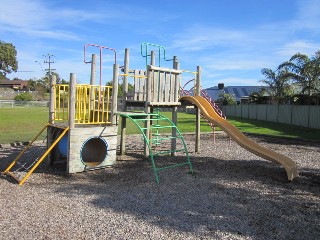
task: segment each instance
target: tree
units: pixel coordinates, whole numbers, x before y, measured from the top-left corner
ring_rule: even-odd
[[[59,74],[56,72],[51,72],[51,75],[55,75],[56,77],[56,84],[66,84],[69,82],[61,78]],[[43,78],[49,83],[50,82],[49,80],[49,76],[48,78],[49,74],[49,70],[46,74],[47,75]]]
[[[287,75],[301,86],[301,94],[307,94],[309,99],[308,101],[310,105],[311,95],[319,93],[320,89],[320,51],[317,51],[314,56],[310,58],[304,54],[298,53],[292,56],[289,61],[282,63],[278,68],[279,70],[284,69],[289,69]]]
[[[12,72],[16,72],[18,68],[18,63],[16,58],[17,52],[14,46],[10,43],[6,43],[0,40],[0,79],[4,79],[6,76],[6,74],[8,74]]]
[[[267,91],[277,102],[279,104],[285,102],[291,95],[291,87],[290,82],[291,76],[290,76],[287,68],[282,68],[275,71],[269,68],[263,68],[261,71],[265,78],[259,81],[265,84],[269,87]]]
[[[236,99],[234,95],[226,93],[222,93],[224,94],[221,94],[218,100],[216,101],[222,103],[224,105],[237,105]]]
[[[122,97],[123,95],[123,86],[122,84],[118,84],[118,97]],[[133,92],[134,88],[134,86],[132,84],[128,83],[128,92]],[[110,81],[106,83],[106,86],[113,86],[113,85],[112,81]]]
[[[249,103],[262,104],[268,104],[270,99],[268,95],[267,97],[266,94],[267,92],[265,88],[261,88],[261,90],[257,92],[252,92],[249,96]]]
[[[40,99],[45,99],[46,93],[49,93],[50,91],[50,82],[48,72],[47,73],[43,78],[36,80],[31,80],[33,79],[28,80],[28,83],[27,87],[29,90],[38,92],[38,97],[40,97]],[[69,83],[65,80],[60,78],[59,74],[55,72],[51,72],[53,73],[51,74],[56,76],[56,83],[59,84],[66,84]]]

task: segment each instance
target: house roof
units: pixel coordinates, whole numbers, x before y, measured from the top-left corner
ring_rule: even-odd
[[[28,81],[20,80],[0,80],[0,87],[3,86],[1,87],[17,88],[22,88],[27,86],[28,85]]]
[[[22,80],[4,80],[0,81],[1,84],[6,85],[17,85],[22,84],[26,81]]]
[[[236,101],[240,101],[240,98],[245,96],[249,96],[250,94],[254,92],[259,92],[262,88],[266,88],[262,86],[227,86],[222,89],[220,89],[217,87],[213,87],[205,89],[205,90],[212,99],[216,101],[220,96],[221,94],[225,93],[234,95],[236,99]]]

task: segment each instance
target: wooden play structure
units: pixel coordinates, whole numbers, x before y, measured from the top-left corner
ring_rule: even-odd
[[[156,182],[159,183],[159,172],[171,168],[185,166],[191,174],[193,170],[186,144],[182,135],[177,127],[177,118],[178,108],[189,106],[195,107],[196,124],[195,139],[195,152],[199,152],[200,144],[200,114],[210,123],[214,130],[216,124],[241,146],[259,156],[285,166],[289,181],[298,176],[297,167],[291,159],[260,146],[247,138],[228,122],[222,112],[201,88],[201,67],[197,66],[196,71],[181,70],[178,58],[167,59],[164,46],[148,43],[141,43],[141,54],[145,59],[145,69],[130,69],[130,50],[125,48],[124,65],[120,67],[117,63],[117,55],[114,49],[93,44],[85,44],[84,49],[84,63],[91,63],[91,71],[90,84],[76,84],[76,74],[70,73],[70,84],[56,84],[55,78],[51,77],[50,93],[49,122],[41,131],[8,167],[3,173],[12,177],[18,181],[19,185],[23,184],[42,161],[46,160],[51,165],[62,160],[66,163],[66,173],[75,173],[112,166],[116,163],[118,119],[121,118],[120,154],[124,155],[126,151],[126,138],[127,120],[132,121],[142,134],[144,142],[144,155],[150,159]],[[21,163],[20,158],[45,130],[47,134],[47,150],[41,155],[27,163]],[[112,86],[102,86],[102,53],[103,49],[114,52]],[[97,56],[93,53],[90,61],[86,60],[86,52],[89,47],[98,47],[100,54],[100,84],[96,86],[96,60]],[[122,80],[122,106],[118,108],[118,88],[119,80]],[[192,91],[187,93],[182,86],[193,82]],[[24,169],[25,174],[21,177],[15,169],[18,164]],[[163,67],[161,63],[172,61],[172,67]],[[163,163],[163,156],[172,156],[171,160]],[[161,113],[164,109],[171,112],[170,117]],[[129,92],[129,79],[133,86],[133,91]]]
[[[120,68],[116,61],[116,53],[114,49],[93,44],[85,44],[84,49],[84,63],[91,63],[91,76],[89,85],[76,83],[76,74],[70,73],[70,84],[57,84],[54,75],[51,79],[49,115],[49,122],[9,166],[2,174],[12,176],[21,186],[45,158],[50,166],[62,160],[66,162],[66,173],[74,173],[97,169],[114,165],[116,161],[118,119],[117,115],[121,117],[121,131],[120,154],[125,154],[125,145],[126,123],[127,119],[131,120],[140,130],[144,140],[145,156],[150,157],[156,180],[159,183],[159,171],[186,165],[191,173],[192,167],[184,139],[176,126],[177,116],[177,107],[181,105],[179,98],[180,85],[182,72],[188,72],[200,79],[200,66],[197,72],[192,72],[179,70],[179,65],[177,57],[172,58],[174,68],[164,68],[160,66],[161,57],[165,57],[165,50],[162,46],[146,43],[142,43],[141,48],[141,55],[146,58],[146,69],[142,70],[129,70],[129,49],[125,50],[124,66]],[[15,171],[16,165],[21,165],[21,157],[37,140],[40,135],[47,131],[47,149],[44,154],[27,163],[23,163],[24,175]],[[102,86],[102,49],[114,51],[113,78],[113,86]],[[97,56],[93,53],[91,61],[86,61],[86,52],[89,47],[98,47],[100,51],[100,85],[95,85]],[[177,154],[184,155],[184,161],[164,166],[158,166],[156,160],[157,156],[169,155],[173,156]],[[123,78],[123,89],[122,108],[118,112],[117,100],[119,78]],[[172,108],[172,118],[170,119],[159,112],[163,108]],[[151,46],[159,50],[158,55],[159,59],[158,66],[155,66],[155,53],[147,48]],[[132,78],[134,83],[134,93],[128,93],[128,78]],[[142,107],[144,112],[128,111],[128,107]],[[198,130],[200,135],[200,120]],[[118,73],[121,68],[123,73]],[[149,58],[151,64],[147,64]],[[146,51],[142,52],[144,46]]]
[[[141,44],[141,55],[146,58],[146,70],[130,70],[129,63],[129,49],[125,49],[125,54],[123,70],[123,74],[119,75],[123,77],[123,90],[122,107],[121,112],[115,113],[121,117],[121,127],[120,150],[121,155],[125,155],[125,144],[127,119],[131,120],[140,130],[144,138],[144,144],[145,156],[150,157],[157,183],[159,180],[159,176],[158,172],[170,168],[186,165],[191,173],[193,172],[192,166],[184,139],[176,125],[177,121],[177,108],[182,105],[179,101],[182,76],[182,72],[188,72],[194,75],[199,79],[196,82],[200,83],[200,67],[197,68],[197,72],[183,71],[179,69],[179,63],[176,56],[169,60],[173,62],[172,68],[167,68],[161,67],[161,60],[167,61],[165,54],[165,49],[163,46],[147,43]],[[185,161],[164,166],[157,166],[156,156],[169,155],[174,156],[178,154],[185,156]],[[161,114],[160,111],[163,109],[171,109],[171,119]],[[133,78],[134,88],[133,92],[128,92],[128,79]],[[131,112],[127,109],[131,107],[139,107],[143,109],[143,113]],[[158,66],[156,66],[156,55],[154,51],[148,51],[148,47],[155,47],[158,51]],[[197,123],[198,140],[195,142],[199,143],[200,131],[200,118],[199,117]],[[150,57],[150,62],[148,65],[148,57]],[[196,144],[197,149],[200,144]]]
[[[113,165],[116,161],[117,133],[117,124],[114,112],[117,108],[118,76],[119,64],[113,63],[113,86],[104,86],[95,84],[96,55],[92,55],[91,66],[91,77],[90,84],[76,84],[76,74],[70,73],[70,84],[56,84],[55,76],[52,76],[50,90],[49,122],[8,167],[3,173],[12,176],[21,186],[38,166],[42,162],[46,159],[49,165],[51,165],[62,160],[66,162],[66,173],[74,173],[97,169]],[[21,162],[21,158],[25,152],[27,152],[37,140],[40,135],[46,131],[47,133],[47,151],[41,156],[37,156],[29,162]],[[88,44],[88,46],[100,47],[101,51],[101,46]],[[24,167],[19,167],[20,172],[15,171],[19,165]]]

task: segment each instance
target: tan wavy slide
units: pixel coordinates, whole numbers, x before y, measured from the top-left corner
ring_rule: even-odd
[[[287,173],[288,180],[292,180],[296,177],[298,177],[298,171],[297,166],[295,162],[289,158],[281,154],[275,152],[260,145],[253,141],[248,138],[229,122],[223,118],[220,117],[215,111],[209,102],[204,98],[200,96],[184,96],[180,98],[180,101],[186,101],[191,103],[197,106],[204,117],[210,122],[218,126],[225,132],[238,144],[245,149],[253,153],[258,156],[282,165],[285,169]]]

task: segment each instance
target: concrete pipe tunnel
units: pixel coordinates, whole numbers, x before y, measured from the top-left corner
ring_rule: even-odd
[[[88,167],[95,167],[99,165],[107,158],[108,154],[108,145],[107,141],[103,138],[99,137],[90,137],[84,141],[80,149],[80,159],[83,164]],[[58,150],[61,156],[66,157],[68,156],[68,142],[69,140],[67,135],[62,138],[58,144]]]

